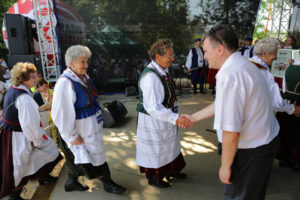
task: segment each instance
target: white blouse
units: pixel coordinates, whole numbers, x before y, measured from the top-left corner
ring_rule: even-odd
[[[18,96],[16,100],[15,105],[18,111],[18,116],[21,127],[23,132],[13,131],[12,144],[13,159],[14,171],[15,187],[19,184],[23,177],[34,174],[43,166],[50,162],[54,161],[57,157],[59,153],[56,145],[51,138],[46,136],[46,132],[40,125],[40,117],[38,109],[38,105],[30,95],[29,89],[22,85],[17,88],[25,90],[29,93]],[[36,146],[36,149],[32,149],[32,143]]]
[[[98,115],[101,115],[101,109],[95,114],[86,118],[80,119],[76,119],[76,115],[75,108],[74,104],[76,100],[76,94],[72,83],[69,79],[65,78],[60,78],[55,85],[52,104],[51,115],[54,123],[58,129],[62,138],[66,143],[73,154],[75,159],[74,160],[75,164],[79,164],[90,163],[95,166],[102,165],[105,161],[105,153],[104,149],[102,123],[98,123],[97,118]],[[82,82],[78,78],[70,69],[66,69],[64,74],[72,75],[68,77],[73,77],[74,80],[81,83],[83,87],[88,87]],[[85,144],[77,145],[72,145],[71,142],[75,140],[79,136],[81,136]]]
[[[285,112],[292,115],[295,110],[295,108],[293,104],[291,104],[289,100],[285,99],[282,98],[278,84],[274,81],[274,78],[270,71],[268,67],[259,57],[255,56],[254,57],[249,59],[250,60],[261,65],[265,67],[265,69],[264,70],[260,70],[262,74],[266,80],[268,84],[268,86],[272,96],[272,106],[274,111],[277,112]]]

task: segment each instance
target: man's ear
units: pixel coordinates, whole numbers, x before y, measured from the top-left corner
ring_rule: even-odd
[[[223,45],[219,44],[218,45],[217,49],[218,47],[218,53],[219,55],[223,55],[225,52],[225,47]]]

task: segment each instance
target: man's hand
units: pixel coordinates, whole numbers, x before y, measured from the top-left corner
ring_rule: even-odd
[[[84,141],[81,136],[78,136],[75,140],[70,143],[73,145],[79,145],[84,144]]]
[[[231,174],[231,168],[221,166],[219,170],[219,177],[222,183],[227,184],[232,184],[231,180],[230,182]]]
[[[188,115],[179,115],[181,116],[177,119],[176,124],[178,126],[184,128],[189,128],[193,126],[195,124],[189,119]]]

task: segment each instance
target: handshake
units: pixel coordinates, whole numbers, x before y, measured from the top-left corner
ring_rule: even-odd
[[[177,120],[176,123],[177,126],[184,128],[189,128],[193,126],[194,125],[194,121],[193,123],[191,116],[186,114],[181,114]]]

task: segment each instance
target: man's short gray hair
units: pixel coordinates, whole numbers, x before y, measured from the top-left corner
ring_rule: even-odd
[[[70,67],[70,62],[75,60],[81,57],[90,58],[91,56],[91,52],[89,48],[85,46],[79,45],[76,45],[69,47],[66,52],[65,57],[65,62],[68,67]]]
[[[258,56],[261,56],[265,50],[268,54],[269,54],[273,53],[280,45],[278,39],[274,38],[265,38],[261,40],[254,46],[254,54]]]

